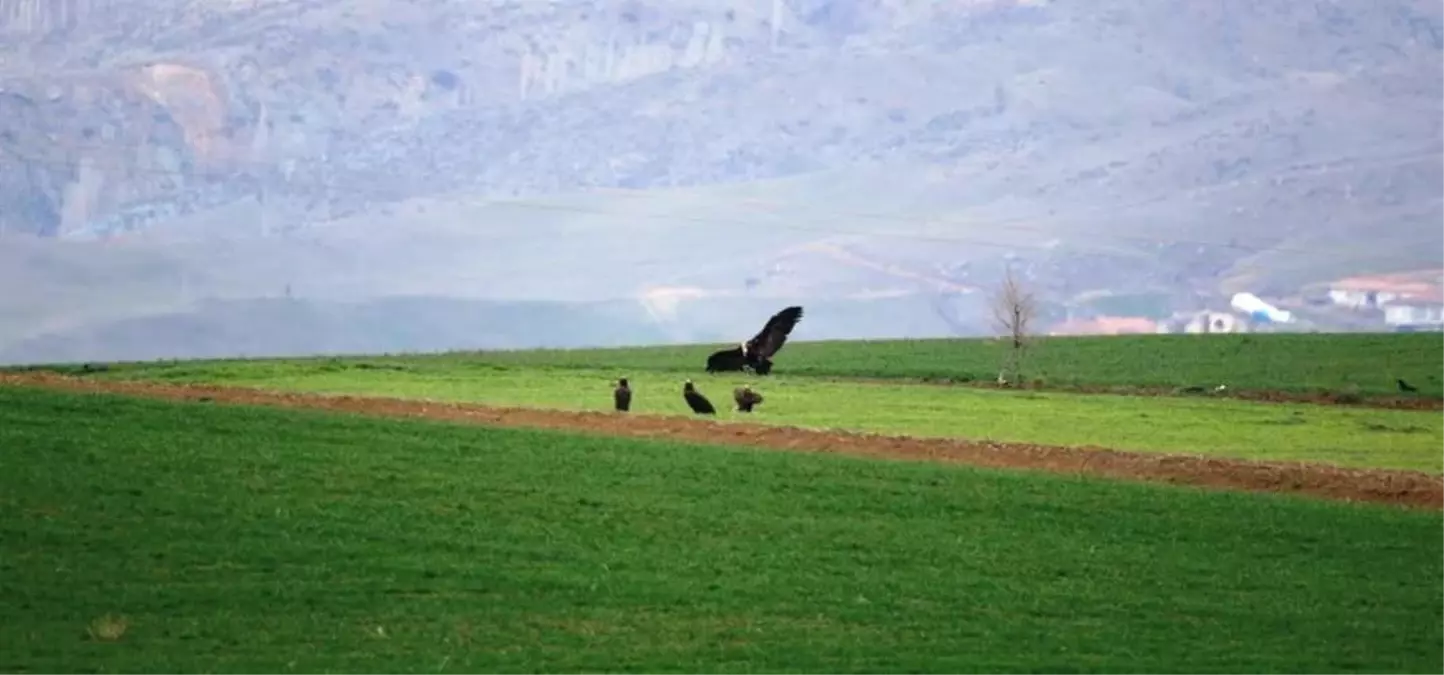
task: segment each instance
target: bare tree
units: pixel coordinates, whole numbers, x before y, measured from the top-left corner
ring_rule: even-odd
[[[1031,341],[1031,333],[1037,313],[1037,304],[1033,293],[1015,275],[1011,266],[1007,271],[1003,282],[994,296],[992,303],[993,316],[1006,342],[998,379],[999,385],[1021,380],[1025,357]]]

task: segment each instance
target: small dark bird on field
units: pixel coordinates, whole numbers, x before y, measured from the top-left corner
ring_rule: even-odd
[[[629,411],[632,395],[627,378],[620,378],[614,390],[614,404],[617,411],[625,412]]]
[[[692,410],[698,414],[711,415],[715,414],[715,409],[708,399],[696,390],[691,380],[687,379],[684,385],[683,392],[684,398]]]
[[[790,306],[774,314],[755,336],[733,348],[715,352],[709,356],[706,368],[707,372],[742,371],[749,368],[758,375],[766,375],[770,372],[773,364],[771,358],[782,348],[791,332],[803,316],[802,306]]]
[[[1402,379],[1397,379],[1398,388],[1402,391],[1407,392],[1417,392],[1417,388]]]
[[[763,402],[763,397],[761,394],[751,390],[750,386],[745,386],[734,389],[734,399],[737,405],[737,411],[747,413],[752,412],[754,406]]]

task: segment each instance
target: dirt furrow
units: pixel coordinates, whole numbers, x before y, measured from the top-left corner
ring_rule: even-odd
[[[984,467],[1039,470],[1213,488],[1298,494],[1337,500],[1374,502],[1429,509],[1444,509],[1444,478],[1413,471],[1344,468],[1323,464],[1262,462],[1190,455],[1126,452],[1094,447],[1063,447],[1032,444],[894,436],[679,417],[503,407],[380,397],[328,396],[209,385],[184,385],[146,382],[98,381],[42,372],[0,374],[0,383],[43,386],[72,391],[107,392],[175,400],[205,400],[228,403],[321,409],[395,417],[415,417],[503,426],[556,429],[579,432],[887,458],[950,462]]]

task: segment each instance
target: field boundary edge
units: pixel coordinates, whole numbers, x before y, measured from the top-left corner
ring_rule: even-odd
[[[1273,389],[1226,389],[1219,391],[1200,388],[1188,392],[1189,387],[1158,385],[1044,384],[1028,382],[1017,384],[1000,384],[983,380],[965,380],[942,377],[900,377],[894,378],[805,375],[818,380],[883,385],[905,384],[922,386],[961,387],[992,391],[1053,393],[1074,395],[1229,400],[1259,403],[1311,404],[1315,405],[1415,411],[1444,411],[1444,398],[1420,397],[1325,391],[1293,391]]]

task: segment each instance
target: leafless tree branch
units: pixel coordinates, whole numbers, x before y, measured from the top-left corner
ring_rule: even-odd
[[[1029,345],[1034,321],[1037,315],[1037,304],[1034,294],[1018,279],[1013,270],[1009,268],[1002,283],[994,296],[991,304],[994,320],[1008,342],[998,379],[1000,384],[1013,380],[1021,379],[1023,360]]]

